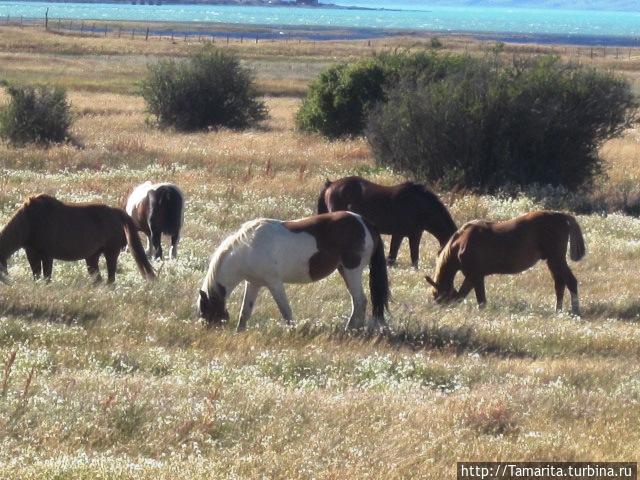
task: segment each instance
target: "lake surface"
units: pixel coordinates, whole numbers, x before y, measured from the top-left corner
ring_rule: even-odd
[[[387,6],[394,6],[397,10],[355,10],[322,8],[186,5],[148,5],[25,2],[0,1],[0,16],[42,18],[48,6],[50,18],[93,20],[175,21],[193,22],[217,22],[230,24],[378,29],[402,29],[453,32],[466,32],[538,35],[560,35],[578,38],[597,37],[633,39],[640,36],[640,12],[484,7],[465,7],[421,6],[425,4],[415,0],[407,0],[396,3],[388,2]],[[358,3],[371,6],[371,0],[337,0],[343,3]]]

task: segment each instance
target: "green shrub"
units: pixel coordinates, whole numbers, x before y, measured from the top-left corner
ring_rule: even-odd
[[[381,64],[373,59],[353,64],[342,64],[330,67],[319,76],[311,85],[307,96],[297,114],[297,124],[300,129],[306,131],[318,132],[330,138],[361,134],[366,125],[366,114],[370,108],[383,98],[383,90],[386,72]]]
[[[495,57],[458,63],[459,67],[438,79],[423,77],[401,81],[387,92],[387,101],[371,112],[368,135],[377,163],[428,181],[490,190],[507,185],[522,186],[534,184],[546,184],[571,188],[587,185],[603,166],[597,152],[603,141],[618,134],[634,120],[638,105],[628,82],[611,74],[562,63],[554,58],[544,58],[501,65]]]
[[[380,102],[385,100],[385,90],[403,79],[407,81],[416,81],[420,79],[437,80],[451,72],[462,69],[471,60],[467,57],[438,55],[434,52],[423,51],[415,53],[387,53],[355,63],[334,65],[322,72],[310,86],[308,93],[297,114],[297,127],[303,131],[316,132],[330,138],[361,135],[366,127],[368,113]]]
[[[6,88],[10,98],[9,105],[0,112],[0,136],[14,145],[23,145],[29,143],[63,142],[68,136],[68,130],[71,123],[71,116],[70,109],[64,89],[45,86],[10,86]]]
[[[186,60],[178,63],[172,60],[165,60],[149,66],[147,76],[141,84],[141,93],[147,104],[148,111],[156,117],[160,125],[169,126],[188,131],[210,128],[227,127],[237,129],[249,127],[266,118],[267,112],[264,103],[258,99],[251,72],[241,64],[239,58],[235,55],[213,47],[208,47]]]

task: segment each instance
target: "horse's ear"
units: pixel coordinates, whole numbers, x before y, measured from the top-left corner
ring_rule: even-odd
[[[437,289],[438,287],[437,283],[428,275],[425,275],[425,278],[428,283],[432,286]]]
[[[329,179],[326,179],[325,182],[324,187],[325,185],[325,188],[329,187],[332,183]]]
[[[208,297],[206,293],[202,289],[200,290],[199,291],[200,299],[203,301],[208,301]]]

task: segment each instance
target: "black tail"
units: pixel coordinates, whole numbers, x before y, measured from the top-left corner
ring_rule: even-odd
[[[181,226],[182,226],[183,204],[183,198],[181,193],[176,188],[167,185],[159,187],[156,191],[158,207],[164,210],[164,221],[162,227],[162,233],[169,235],[179,235]]]
[[[317,205],[317,213],[320,214],[327,213],[329,212],[325,199],[325,195],[326,191],[331,184],[332,183],[328,178],[325,182],[325,185],[320,194],[318,198]]]
[[[147,257],[141,242],[135,225],[131,217],[126,212],[121,211],[122,215],[121,216],[126,239],[132,254],[141,273],[146,279],[151,280],[156,278],[155,273]]]
[[[372,307],[373,317],[377,319],[383,324],[385,323],[384,318],[384,313],[388,308],[390,294],[384,243],[380,235],[375,228],[368,226],[375,244],[375,248],[370,260],[369,284]]]

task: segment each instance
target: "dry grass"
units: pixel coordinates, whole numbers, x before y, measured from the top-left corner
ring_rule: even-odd
[[[422,272],[432,270],[436,242],[424,236],[420,272],[410,268],[405,244],[401,250],[400,267],[390,270],[392,285],[391,326],[406,335],[384,341],[340,333],[350,305],[339,277],[288,289],[297,327],[282,328],[274,302],[263,293],[247,333],[237,336],[230,330],[206,330],[195,317],[195,297],[210,254],[220,241],[244,220],[261,216],[291,218],[311,214],[323,179],[357,172],[387,184],[401,179],[374,166],[364,140],[328,141],[294,131],[293,118],[298,98],[267,98],[271,117],[262,130],[187,134],[157,130],[146,124],[143,101],[114,87],[88,91],[81,82],[111,82],[100,77],[117,65],[128,79],[145,62],[130,56],[27,54],[5,49],[1,58],[24,57],[30,61],[1,63],[7,73],[44,80],[68,58],[70,99],[77,118],[72,132],[83,146],[14,149],[0,145],[0,226],[27,195],[46,190],[68,200],[95,199],[118,205],[133,185],[147,179],[176,181],[185,191],[188,203],[180,260],[165,263],[155,285],[143,283],[129,255],[123,255],[116,287],[91,287],[82,264],[56,262],[52,284],[32,283],[23,252],[9,263],[14,285],[0,285],[0,364],[4,366],[0,403],[0,478],[112,479],[299,478],[454,478],[456,460],[627,460],[639,457],[640,373],[640,305],[636,289],[640,220],[619,214],[579,216],[588,244],[588,257],[573,267],[580,284],[584,315],[581,319],[553,312],[553,283],[543,263],[522,275],[487,281],[489,306],[480,312],[471,300],[447,309],[429,303]],[[458,224],[476,217],[505,218],[542,206],[526,196],[513,200],[484,196],[444,194]],[[602,148],[611,170],[601,189],[610,195],[638,177],[639,132],[632,131]],[[229,305],[232,317],[238,313],[241,292],[234,292]]]

